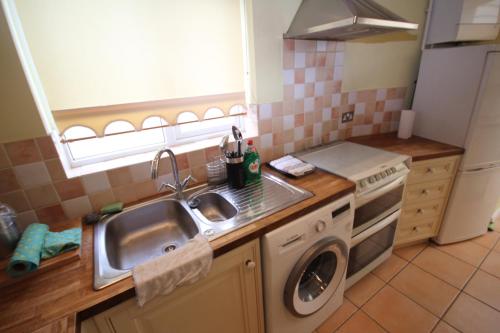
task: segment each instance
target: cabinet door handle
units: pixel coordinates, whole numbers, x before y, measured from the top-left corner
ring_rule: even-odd
[[[424,210],[419,208],[420,209],[417,209],[416,213],[419,214],[423,214]]]
[[[432,173],[431,174],[435,172],[434,168],[429,168],[431,167],[427,168],[426,172],[428,173]]]
[[[253,270],[255,268],[256,264],[253,260],[247,260],[245,263],[245,265],[248,269]]]
[[[418,232],[419,230],[420,229],[416,226],[415,226],[411,229],[415,232]]]
[[[429,193],[430,192],[426,189],[424,189],[421,191],[422,195],[428,195]]]

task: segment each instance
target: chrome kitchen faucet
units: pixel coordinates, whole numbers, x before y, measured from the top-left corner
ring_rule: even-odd
[[[165,148],[158,151],[158,152],[152,161],[151,166],[151,178],[154,180],[158,178],[158,174],[159,162],[161,158],[162,154],[166,152],[169,156],[171,163],[173,174],[174,180],[174,184],[166,183],[161,183],[161,184],[158,190],[160,192],[164,188],[168,188],[174,191],[178,200],[183,199],[183,191],[188,184],[190,180],[195,180],[190,174],[181,182],[179,176],[179,172],[175,155],[171,149]]]

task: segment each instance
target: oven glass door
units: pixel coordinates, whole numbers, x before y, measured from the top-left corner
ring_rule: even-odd
[[[394,218],[388,217],[391,221],[380,230],[367,237],[359,242],[356,241],[356,237],[353,238],[353,243],[350,250],[347,273],[347,278],[360,271],[361,270],[393,246],[394,239],[399,213],[394,214]],[[364,232],[370,235],[370,228]],[[377,228],[377,225],[371,228]]]
[[[353,233],[353,237],[365,230],[396,211],[401,207],[404,188],[404,181],[400,185],[386,192],[372,200],[356,208],[354,216]]]

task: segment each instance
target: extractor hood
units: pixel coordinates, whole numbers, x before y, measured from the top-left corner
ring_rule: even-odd
[[[371,0],[303,0],[284,38],[295,39],[330,40],[346,40],[390,32],[414,30],[418,29],[418,24],[409,22],[380,5]]]

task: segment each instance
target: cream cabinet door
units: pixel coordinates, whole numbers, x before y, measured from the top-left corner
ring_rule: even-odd
[[[100,332],[139,333],[190,333],[194,332],[215,333],[264,333],[261,280],[259,240],[254,240],[238,248],[215,259],[210,273],[206,278],[192,285],[181,287],[170,295],[158,297],[141,308],[136,303],[135,297],[94,317],[94,321]]]

